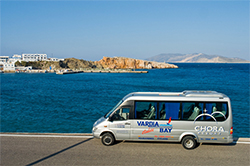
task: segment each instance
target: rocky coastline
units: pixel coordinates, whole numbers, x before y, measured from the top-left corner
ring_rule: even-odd
[[[34,70],[38,70],[57,71],[69,69],[70,70],[123,70],[144,69],[151,69],[158,68],[156,69],[169,68],[178,68],[178,66],[171,64],[160,62],[149,61],[130,58],[118,57],[110,58],[112,57],[102,57],[104,58],[99,61],[88,61],[80,59],[72,58],[67,58],[63,61],[56,62],[48,61],[28,62],[24,64],[20,63],[14,65],[19,66],[32,66],[33,71]]]
[[[179,67],[175,65],[162,62],[158,62],[142,60],[130,58],[118,57],[111,58],[109,57],[102,57],[104,58],[99,61],[95,61],[96,66],[100,66],[105,69],[105,68],[112,69],[151,69],[155,68],[159,69],[166,68],[177,68]]]

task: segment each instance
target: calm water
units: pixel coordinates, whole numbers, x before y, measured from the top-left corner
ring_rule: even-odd
[[[230,97],[232,101],[234,130],[234,136],[243,137],[250,137],[250,128],[249,124],[250,110],[249,106],[250,100],[249,83],[249,64],[176,64],[180,67],[177,69],[157,69],[149,70],[149,74],[138,74],[128,73],[124,74],[116,73],[86,73],[65,75],[47,74],[0,74],[1,84],[1,132],[44,132],[67,133],[86,133],[91,132],[92,125],[98,118],[102,116],[109,110],[123,97],[130,92],[141,91],[156,91],[163,92],[165,91],[178,92],[185,90],[214,90],[224,93]]]

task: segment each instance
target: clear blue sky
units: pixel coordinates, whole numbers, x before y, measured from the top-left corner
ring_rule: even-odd
[[[66,58],[73,57],[88,60],[99,60],[104,56],[119,56],[143,59],[163,53],[204,53],[210,55],[219,55],[229,57],[237,57],[250,60],[249,53],[249,1],[81,1],[1,1],[1,55],[12,56],[13,54],[32,53],[45,53],[50,57]]]

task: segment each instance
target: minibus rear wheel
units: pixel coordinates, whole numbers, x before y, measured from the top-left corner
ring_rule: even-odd
[[[197,144],[197,143],[194,137],[190,136],[185,136],[182,140],[182,144],[184,148],[190,150],[195,148]]]
[[[113,135],[109,133],[105,133],[105,135],[104,133],[101,139],[103,144],[107,146],[113,145],[115,141],[114,136]]]

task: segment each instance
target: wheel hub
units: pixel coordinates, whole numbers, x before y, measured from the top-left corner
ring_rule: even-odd
[[[189,140],[187,140],[185,144],[185,145],[187,148],[191,148],[194,144],[193,141]]]
[[[104,141],[105,141],[106,144],[110,144],[111,142],[111,138],[109,137],[105,137]]]

